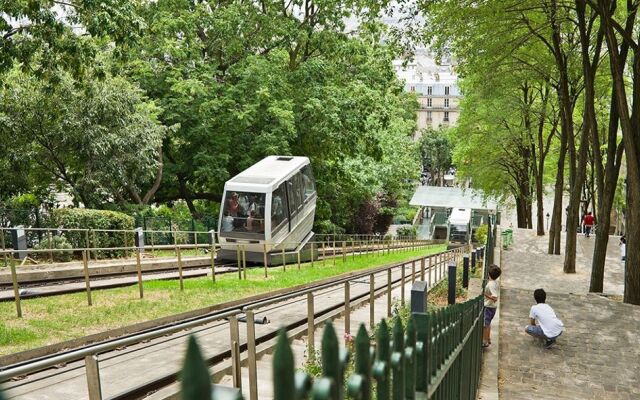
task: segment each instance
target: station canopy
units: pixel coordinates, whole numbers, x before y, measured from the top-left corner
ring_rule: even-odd
[[[419,186],[410,201],[410,205],[415,206],[438,208],[470,208],[476,210],[497,211],[497,202],[490,199],[486,199],[482,191],[475,189],[465,189],[454,187]]]

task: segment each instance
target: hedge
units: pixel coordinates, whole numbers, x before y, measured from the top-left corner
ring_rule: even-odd
[[[78,228],[82,229],[103,230],[134,230],[134,218],[125,214],[114,211],[74,208],[53,209],[50,216],[50,226],[59,228],[72,229]],[[134,240],[132,232],[92,232],[88,234],[84,232],[64,232],[63,235],[74,248],[96,247],[101,248],[130,247],[134,246]],[[105,257],[122,256],[126,252],[121,251],[103,251],[97,252],[97,257]]]

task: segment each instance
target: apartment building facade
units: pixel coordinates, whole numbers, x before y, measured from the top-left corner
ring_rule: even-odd
[[[426,128],[438,129],[454,125],[459,117],[459,102],[461,95],[457,83],[457,78],[452,64],[447,60],[443,60],[440,64],[436,64],[435,60],[427,50],[417,51],[415,58],[407,62],[400,60],[393,61],[397,75],[404,83],[406,91],[416,93],[419,104],[417,112],[417,129],[415,138],[418,139]]]

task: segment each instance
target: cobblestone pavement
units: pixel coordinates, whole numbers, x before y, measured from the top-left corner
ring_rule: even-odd
[[[499,381],[501,398],[510,400],[529,399],[640,399],[640,307],[623,304],[594,294],[587,294],[590,274],[590,260],[594,238],[579,237],[577,273],[569,275],[562,272],[563,256],[545,255],[547,237],[537,238],[535,232],[515,229],[514,234],[515,245],[503,253],[503,274],[501,280],[500,349]],[[565,325],[566,330],[551,350],[544,350],[542,342],[524,333],[524,327],[528,322],[528,311],[534,303],[532,291],[540,286],[547,291],[547,303],[552,306]],[[617,247],[617,238],[611,238],[605,276],[605,293],[622,294],[622,268]]]

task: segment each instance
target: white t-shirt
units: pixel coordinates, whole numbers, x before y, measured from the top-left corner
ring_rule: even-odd
[[[485,287],[484,294],[489,296],[493,296],[497,297],[498,295],[498,284],[496,280],[489,280],[486,286]],[[484,306],[490,308],[497,308],[497,301],[494,301],[490,299],[485,296],[484,301]]]
[[[553,309],[548,305],[544,303],[540,303],[533,306],[532,305],[529,317],[536,320],[547,338],[552,338],[556,337],[562,333],[564,327],[562,321],[558,319]]]

